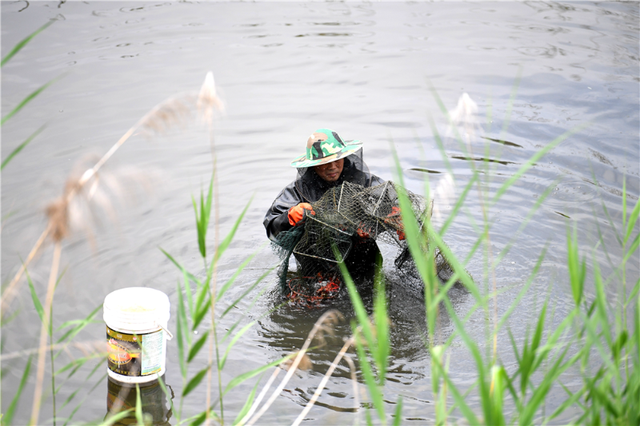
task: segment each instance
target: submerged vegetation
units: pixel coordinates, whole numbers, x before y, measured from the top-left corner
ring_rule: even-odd
[[[402,216],[410,251],[424,286],[426,345],[429,354],[433,411],[427,414],[439,425],[459,422],[462,417],[470,424],[549,424],[559,419],[577,424],[640,424],[640,279],[627,274],[629,260],[638,253],[640,202],[632,206],[623,187],[622,217],[610,219],[622,255],[610,260],[612,273],[604,277],[592,251],[578,246],[576,225],[568,222],[566,242],[569,286],[574,304],[559,325],[548,331],[548,313],[554,307],[546,299],[530,334],[515,337],[507,327],[510,317],[532,287],[547,251],[543,250],[511,305],[499,317],[497,303],[500,293],[492,276],[509,249],[492,254],[490,208],[549,151],[576,132],[579,128],[558,137],[532,156],[494,192],[488,191],[493,161],[470,162],[473,171],[440,230],[429,221],[419,224],[406,197],[401,197]],[[2,354],[2,368],[13,358],[22,358],[20,384],[9,393],[5,385],[2,424],[13,425],[17,407],[32,401],[30,424],[41,424],[45,416],[52,416],[46,423],[70,424],[91,390],[104,382],[105,348],[100,342],[75,341],[78,334],[96,319],[100,306],[82,314],[83,318],[57,325],[53,295],[60,278],[60,256],[71,221],[78,220],[70,215],[72,202],[91,203],[100,185],[98,173],[107,160],[140,128],[157,133],[189,116],[196,105],[208,125],[214,169],[208,186],[193,203],[198,247],[203,269],[192,273],[169,252],[162,252],[177,268],[177,313],[174,325],[181,383],[171,389],[159,380],[163,396],[171,405],[166,415],[175,424],[257,424],[297,370],[304,370],[310,362],[308,352],[324,344],[324,336],[334,332],[334,325],[343,319],[338,311],[327,311],[318,320],[301,348],[282,358],[224,381],[223,374],[237,343],[256,323],[232,308],[251,297],[250,308],[264,292],[256,289],[276,268],[267,271],[253,282],[239,284],[243,271],[256,255],[249,256],[225,283],[217,283],[217,265],[232,243],[249,203],[223,239],[218,234],[216,157],[211,116],[223,107],[209,73],[200,93],[172,96],[140,119],[99,161],[66,184],[62,196],[47,208],[49,221],[40,238],[2,294],[2,325],[23,319],[20,312],[12,314],[9,303],[24,280],[42,326],[38,342],[23,344],[34,348],[17,354]],[[364,415],[367,424],[403,424],[403,398],[391,402],[396,406],[390,413],[384,391],[391,348],[392,318],[388,318],[384,275],[376,276],[372,307],[364,303],[344,266],[341,271],[355,312],[349,336],[344,336],[344,343],[307,405],[281,423],[302,424],[339,363],[347,362],[353,384],[354,411]],[[476,224],[478,237],[466,259],[460,260],[444,242],[444,237],[462,211],[464,202],[476,192],[484,221]],[[144,390],[139,387],[121,388],[109,415],[95,423],[110,424],[132,420],[145,424],[158,421],[143,400]],[[457,340],[469,351],[475,363],[474,384],[466,388],[449,373],[449,350]],[[36,286],[29,275],[29,264],[49,239],[53,244],[52,263],[47,286]],[[473,309],[461,316],[455,311],[447,292],[460,281],[476,303]],[[469,334],[466,322],[474,311],[482,311],[486,319],[485,341]],[[439,280],[433,259],[436,249],[445,254],[455,274],[444,284]],[[246,382],[255,383],[241,407],[225,403],[225,397]],[[471,258],[483,256],[483,280],[473,281],[465,268]],[[439,336],[438,315],[444,310],[456,329],[446,340]],[[83,367],[92,366],[82,388],[66,389],[67,380]],[[198,413],[184,409],[184,401],[196,393],[206,395],[206,402]],[[497,348],[497,334],[507,328],[512,347]],[[564,372],[575,371],[581,379],[580,385],[563,383]],[[223,297],[235,285],[243,285],[240,295],[223,304]],[[551,192],[549,188],[538,198],[521,230]],[[475,158],[463,136],[454,136],[467,158]],[[504,366],[500,351],[511,351],[518,363]],[[434,124],[431,131],[448,165],[443,142]],[[52,398],[53,413],[41,413],[43,398]],[[221,319],[234,315],[238,316],[227,330],[218,326]],[[396,155],[396,181],[403,185],[403,171]],[[61,353],[81,353],[61,367]],[[434,97],[451,123],[456,122],[433,90]],[[27,382],[35,377],[34,396],[24,394]],[[214,245],[207,242],[209,226],[215,226]],[[619,291],[616,299],[607,298],[608,287]],[[20,152],[18,148],[3,161],[2,168]],[[362,386],[368,391],[368,401],[359,400]],[[432,191],[427,180],[424,195],[432,199]],[[600,245],[605,250],[610,250],[601,232]]]

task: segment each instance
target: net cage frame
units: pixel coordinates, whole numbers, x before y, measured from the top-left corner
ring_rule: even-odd
[[[386,181],[382,184],[367,188],[357,184],[346,182],[329,190],[318,201],[311,203],[313,214],[305,211],[304,230],[291,251],[298,261],[306,259],[320,263],[325,270],[337,270],[336,266],[340,263],[333,249],[338,248],[342,262],[346,260],[354,245],[354,239],[356,235],[392,244],[400,248],[400,252],[406,251],[408,246],[404,237],[404,227],[401,219],[399,193],[402,192],[411,202],[413,212],[419,224],[419,232],[423,232],[425,221],[430,219],[434,200],[427,200],[390,181]],[[324,244],[324,247],[319,247],[317,243]],[[313,275],[307,271],[307,275]]]
[[[377,242],[383,242],[398,247],[393,263],[396,270],[404,276],[407,285],[420,285],[422,281],[405,236],[400,207],[401,194],[408,199],[417,222],[419,235],[424,233],[425,225],[432,218],[434,201],[418,195],[391,181],[387,181],[379,185],[367,187],[347,182],[330,189],[319,199],[311,204],[312,212],[305,210],[303,224],[282,232],[273,240],[272,246],[282,260],[278,272],[282,293],[293,301],[308,305],[318,305],[322,300],[336,297],[342,287],[337,258],[341,257],[341,262],[359,260],[359,250],[354,254],[355,258],[348,258],[355,245],[359,249],[372,243],[378,251]],[[445,283],[455,272],[442,251],[436,246],[433,259],[438,277]],[[296,260],[297,270],[289,272],[289,263],[292,253]],[[428,238],[423,251],[427,254],[431,242]],[[333,251],[338,247],[339,257]],[[337,292],[332,283],[338,283]]]

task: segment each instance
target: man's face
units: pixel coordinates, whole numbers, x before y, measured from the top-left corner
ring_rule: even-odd
[[[336,161],[326,164],[315,166],[314,169],[317,175],[327,182],[334,182],[338,180],[342,172],[344,163],[344,158]]]

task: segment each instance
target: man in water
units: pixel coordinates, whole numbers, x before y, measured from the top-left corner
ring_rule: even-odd
[[[269,239],[274,240],[282,232],[304,225],[305,214],[314,215],[311,203],[318,201],[326,191],[345,182],[357,184],[366,188],[385,183],[382,179],[370,173],[363,159],[361,141],[343,141],[337,133],[329,129],[324,128],[315,131],[308,139],[306,145],[306,153],[293,161],[290,166],[297,168],[298,177],[281,191],[266,214],[263,222]],[[373,264],[380,252],[374,240],[367,239],[365,233],[352,236],[353,248],[345,260],[348,270],[357,276],[361,275],[372,276],[374,270]]]

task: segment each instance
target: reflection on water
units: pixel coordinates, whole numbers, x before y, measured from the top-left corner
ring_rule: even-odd
[[[174,397],[172,388],[164,382],[164,376],[157,380],[139,385],[139,391],[143,415],[145,418],[145,425],[151,424],[155,426],[170,425],[170,420],[172,416],[172,401]],[[137,397],[137,389],[135,385],[118,382],[109,377],[107,378],[107,413],[104,420],[106,420],[119,413],[126,411],[130,411],[129,415],[121,419],[114,424],[123,426],[128,425],[137,424],[135,413]],[[161,379],[165,387],[171,394],[169,401],[163,388],[159,382]]]

